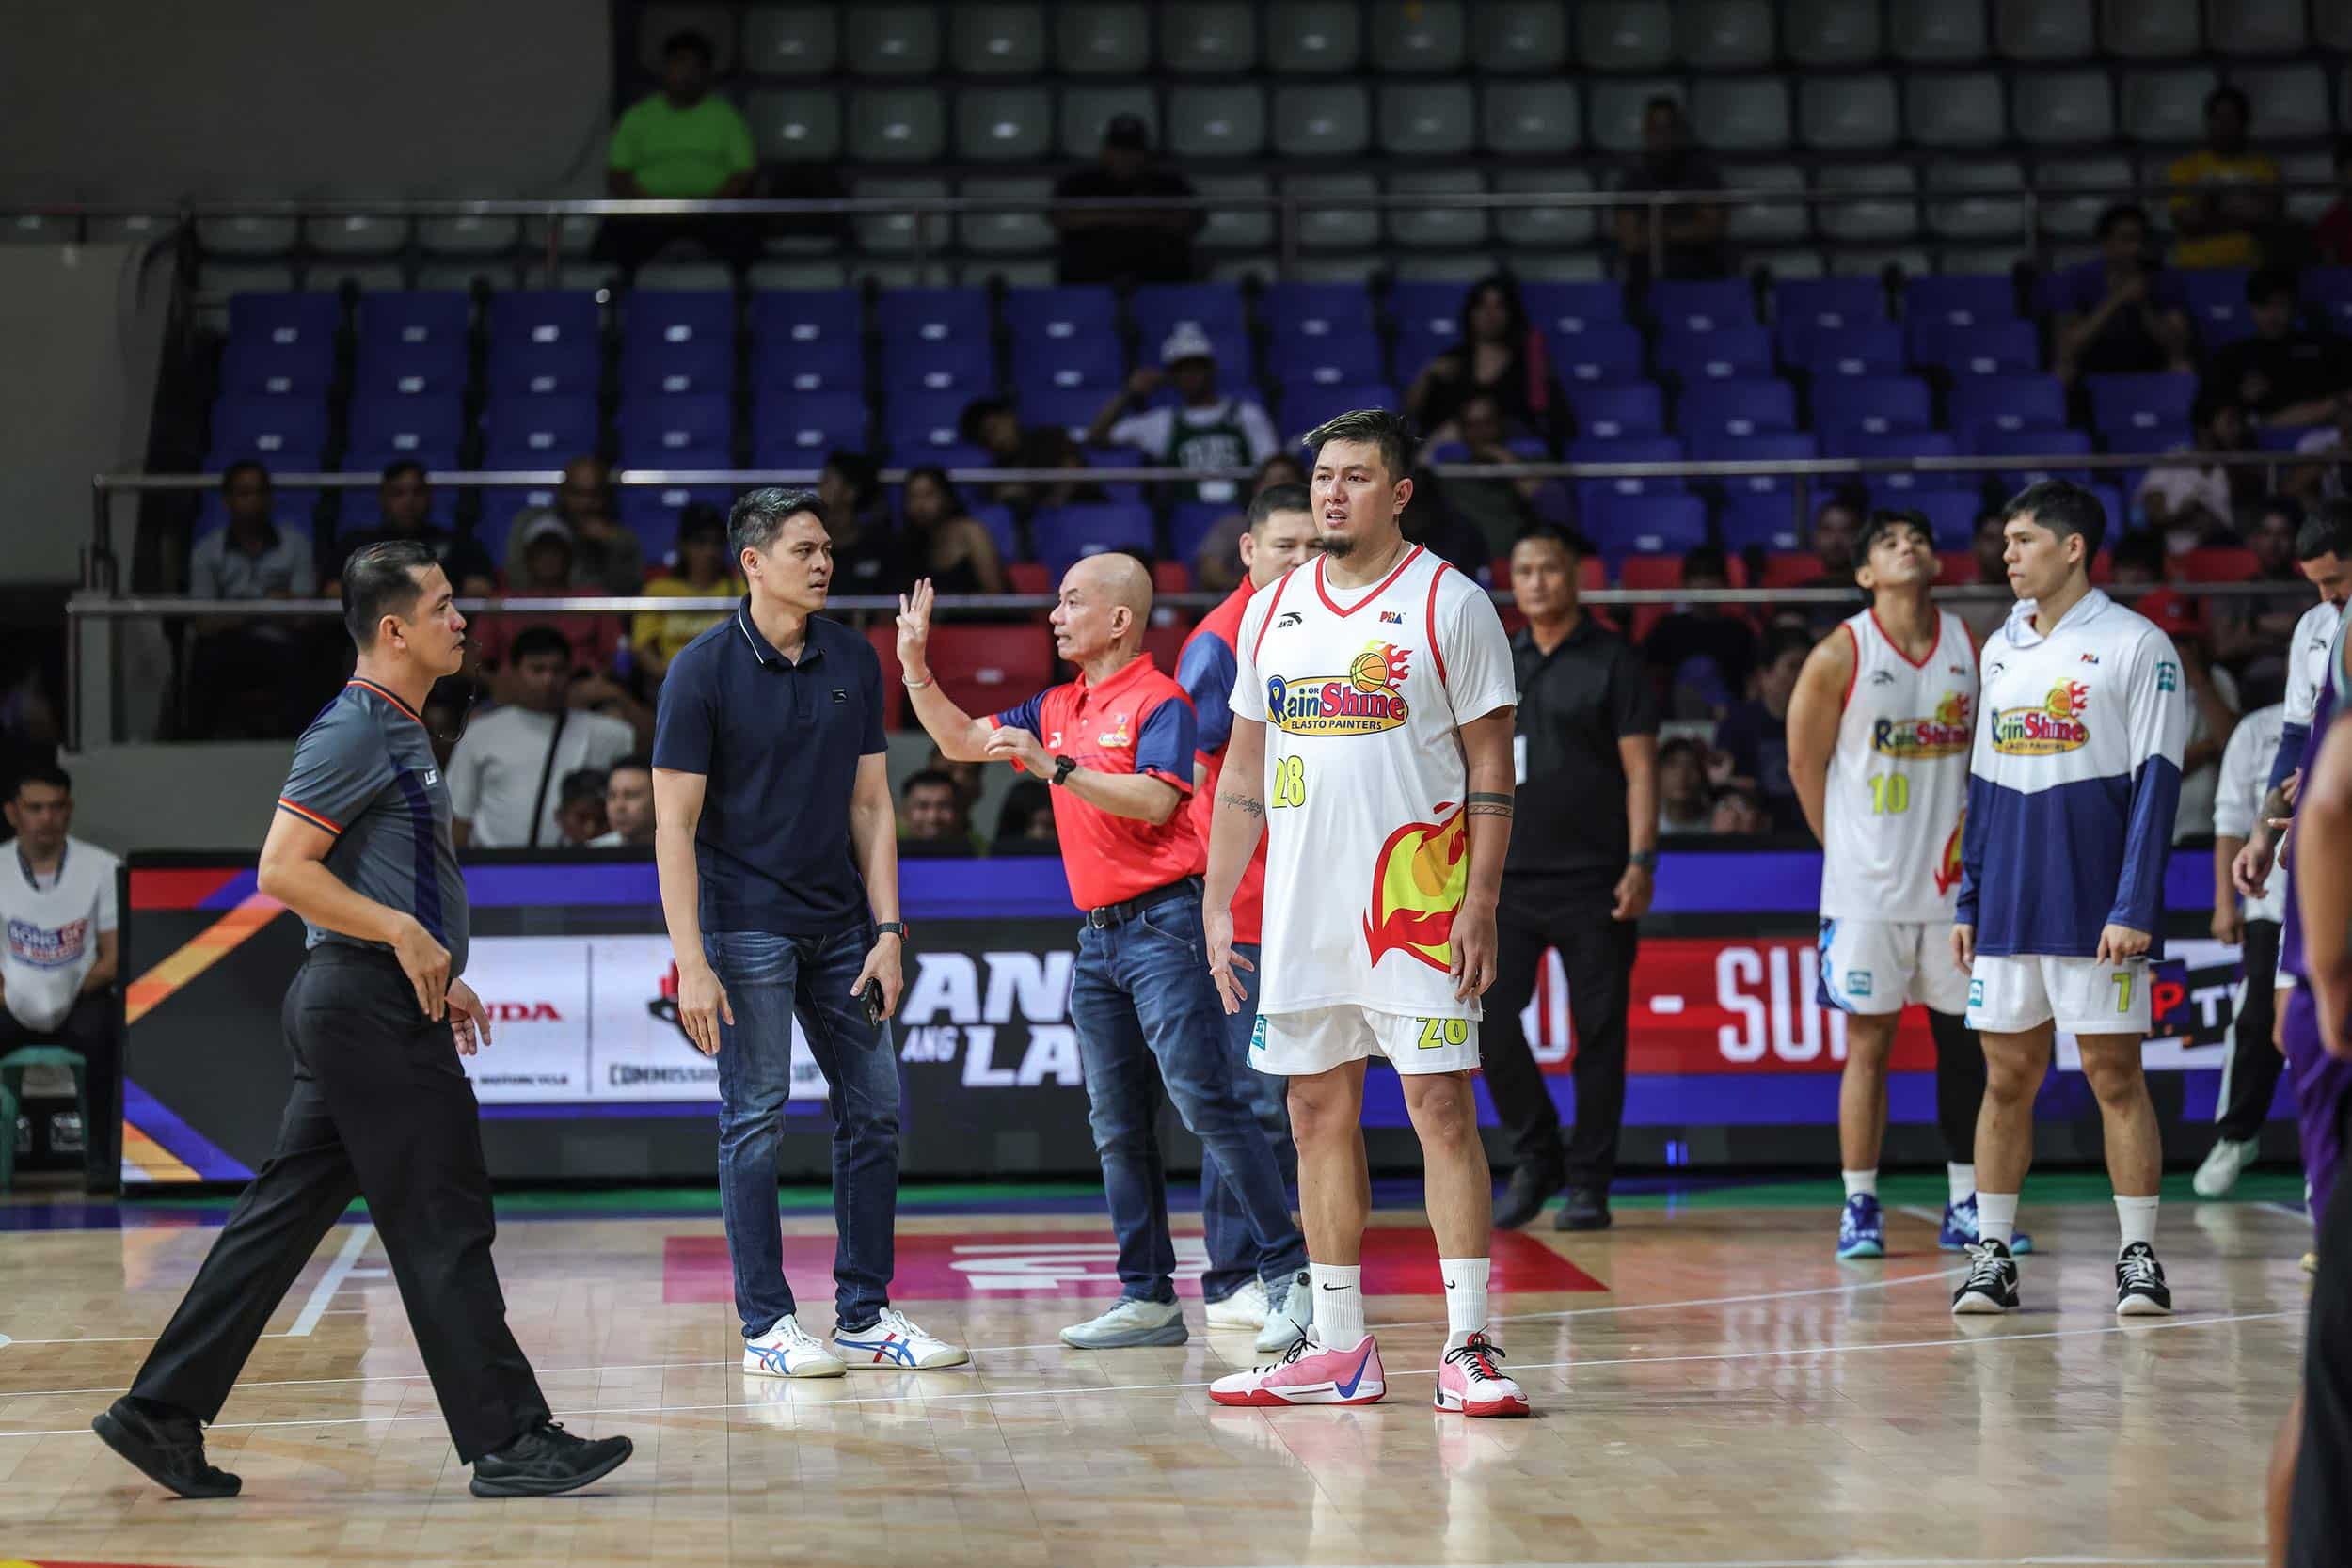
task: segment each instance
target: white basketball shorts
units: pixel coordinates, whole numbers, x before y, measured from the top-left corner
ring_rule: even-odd
[[[1843,917],[1821,919],[1817,946],[1820,1005],[1861,1016],[1897,1013],[1908,1003],[1917,1003],[1941,1013],[1959,1014],[1966,1007],[1970,976],[1951,956],[1948,922],[1885,922]]]
[[[1979,955],[1972,971],[1966,1022],[1970,1028],[1993,1033],[2020,1033],[2054,1020],[2058,1029],[2074,1035],[2145,1035],[2151,1026],[2150,965],[2144,958],[2106,964],[2090,958],[2042,956],[1996,957]]]
[[[1248,1061],[1255,1069],[1280,1076],[1311,1076],[1376,1053],[1385,1056],[1400,1073],[1437,1073],[1476,1069],[1479,1066],[1479,1021],[1460,1018],[1418,1018],[1381,1012],[1357,1006],[1343,1005],[1258,1017]]]

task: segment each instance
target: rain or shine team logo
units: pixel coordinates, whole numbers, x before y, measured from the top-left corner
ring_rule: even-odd
[[[1931,717],[1913,719],[1881,719],[1874,723],[1871,743],[1873,752],[1897,760],[1923,760],[1962,754],[1969,750],[1973,739],[1971,700],[1965,693],[1947,692]]]
[[[1375,641],[1353,658],[1345,674],[1290,679],[1278,674],[1267,677],[1267,707],[1278,728],[1288,734],[1313,736],[1361,736],[1397,729],[1406,721],[1410,708],[1399,689],[1408,675],[1412,650]]]
[[[1391,834],[1375,858],[1370,907],[1363,923],[1371,963],[1376,965],[1387,952],[1397,951],[1442,972],[1451,970],[1450,927],[1466,895],[1468,876],[1466,815],[1462,807],[1438,806],[1439,822],[1408,823]]]
[[[1994,752],[2011,755],[2045,755],[2073,751],[2087,744],[2090,734],[2081,716],[2089,706],[2090,688],[2082,682],[2062,680],[2055,684],[2042,705],[1994,710],[1991,719]]]

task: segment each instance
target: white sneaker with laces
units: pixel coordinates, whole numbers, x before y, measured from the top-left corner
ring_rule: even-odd
[[[2206,1198],[2220,1198],[2232,1190],[2243,1173],[2257,1158],[2258,1146],[2255,1140],[2242,1140],[2217,1139],[2193,1177],[2192,1187],[2197,1196]]]
[[[767,1334],[746,1341],[742,1368],[745,1374],[779,1378],[831,1378],[845,1375],[846,1363],[826,1349],[823,1343],[802,1328],[795,1316],[788,1315],[779,1320]]]
[[[970,1360],[967,1350],[931,1336],[897,1309],[885,1307],[873,1325],[853,1333],[837,1329],[833,1340],[834,1351],[848,1367],[862,1370],[936,1370],[964,1365]]]
[[[1122,1299],[1094,1318],[1061,1329],[1060,1340],[1076,1348],[1094,1350],[1180,1345],[1186,1342],[1189,1334],[1178,1303],[1158,1303],[1137,1299]]]
[[[1311,1275],[1303,1269],[1291,1281],[1280,1302],[1275,1304],[1269,1291],[1270,1310],[1255,1343],[1255,1352],[1265,1354],[1279,1354],[1298,1339],[1312,1336],[1314,1293]]]
[[[1211,1330],[1259,1329],[1266,1324],[1269,1307],[1268,1294],[1263,1284],[1253,1277],[1223,1300],[1205,1305],[1206,1326]]]

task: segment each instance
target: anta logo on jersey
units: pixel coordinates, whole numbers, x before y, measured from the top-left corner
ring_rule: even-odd
[[[2077,750],[2089,742],[2090,731],[2080,717],[2089,705],[2090,689],[2081,682],[2058,681],[2041,705],[1994,710],[1991,717],[1994,752],[2010,755],[2049,755]]]
[[[1964,693],[1947,692],[1930,718],[1876,721],[1870,744],[1874,752],[1899,760],[1921,760],[1957,755],[1968,751],[1973,739],[1971,701]]]
[[[1450,927],[1466,894],[1468,875],[1466,813],[1456,806],[1448,816],[1440,805],[1441,821],[1406,824],[1391,834],[1375,859],[1370,908],[1363,927],[1371,961],[1375,967],[1386,953],[1395,950],[1442,972],[1451,969]]]
[[[1397,688],[1408,675],[1412,650],[1375,641],[1354,658],[1346,674],[1290,680],[1276,674],[1267,680],[1268,709],[1278,728],[1289,734],[1315,736],[1360,736],[1394,730],[1406,722],[1410,708]]]

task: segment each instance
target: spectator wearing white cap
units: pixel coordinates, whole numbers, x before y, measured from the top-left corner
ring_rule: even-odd
[[[1277,451],[1278,436],[1265,410],[1253,400],[1218,393],[1214,344],[1197,323],[1180,321],[1162,344],[1160,368],[1140,367],[1102,408],[1086,436],[1089,444],[1132,447],[1161,465],[1191,472],[1251,468]],[[1192,499],[1230,503],[1239,492],[1232,481],[1217,480],[1198,483]],[[1179,403],[1134,411],[1165,383],[1175,389]]]

